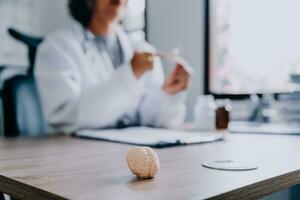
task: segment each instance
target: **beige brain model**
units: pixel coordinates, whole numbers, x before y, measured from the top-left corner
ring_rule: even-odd
[[[160,166],[158,157],[154,150],[148,147],[138,147],[130,149],[127,155],[127,162],[131,172],[139,178],[146,179],[150,179],[155,177],[159,170]]]

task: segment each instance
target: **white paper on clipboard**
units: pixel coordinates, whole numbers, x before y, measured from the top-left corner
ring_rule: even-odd
[[[166,147],[171,146],[192,144],[212,142],[222,140],[225,135],[211,132],[192,132],[176,130],[171,130],[155,128],[141,127],[134,127],[132,128],[121,129],[101,130],[82,130],[77,132],[74,136],[85,138],[102,140],[121,143],[131,144],[144,146],[159,147]]]

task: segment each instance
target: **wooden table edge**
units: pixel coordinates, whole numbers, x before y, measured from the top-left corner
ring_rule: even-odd
[[[259,182],[237,189],[214,197],[208,199],[258,199],[266,196],[273,193],[300,183],[300,170],[292,172]],[[0,192],[10,195],[13,199],[24,199],[41,200],[45,199],[62,200],[66,200],[67,198],[59,196],[55,194],[34,187],[4,176],[0,175]]]
[[[60,196],[32,186],[26,184],[4,176],[0,175],[0,192],[9,195],[14,199],[23,200],[21,199],[41,200],[47,199],[47,200],[51,199],[52,200],[68,200],[65,198]]]

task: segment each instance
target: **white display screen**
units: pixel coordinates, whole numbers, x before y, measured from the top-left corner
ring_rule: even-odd
[[[294,87],[290,80],[290,74],[300,73],[300,25],[299,21],[300,17],[300,0],[212,0],[210,6],[210,83],[209,88],[211,92],[219,94],[275,93],[292,91]]]

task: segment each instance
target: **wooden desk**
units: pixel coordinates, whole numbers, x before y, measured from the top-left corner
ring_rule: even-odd
[[[204,199],[208,198],[221,199],[230,199],[259,198],[274,192],[300,183],[300,137],[294,136],[244,135],[229,135],[227,141],[208,144],[156,150],[161,160],[161,170],[156,179],[145,181],[138,181],[129,173],[125,159],[127,151],[131,146],[118,144],[72,138],[63,136],[40,139],[9,139],[0,141],[0,191],[9,194],[18,199],[81,199],[86,200],[93,199],[97,200],[102,199]],[[204,168],[200,165],[205,161],[218,159],[239,159],[251,161],[259,166],[259,170],[246,172],[235,172],[217,171]]]

